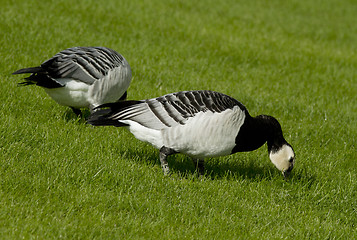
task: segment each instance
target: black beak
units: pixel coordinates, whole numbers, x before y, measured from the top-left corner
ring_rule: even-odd
[[[282,172],[285,180],[287,180],[289,175],[290,175],[291,172],[293,168],[293,165],[291,165],[288,169]]]

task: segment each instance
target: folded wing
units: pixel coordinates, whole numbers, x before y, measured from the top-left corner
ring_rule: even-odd
[[[74,47],[62,51],[56,54],[55,56],[41,64],[41,68],[47,72],[47,74],[53,78],[72,78],[84,82],[91,85],[93,82],[102,78],[112,69],[118,67],[123,64],[124,58],[118,53],[111,49],[103,47]]]
[[[95,125],[114,125],[118,126],[118,121],[124,123],[128,120],[134,121],[148,128],[159,130],[162,129],[185,124],[189,118],[193,117],[199,112],[204,112],[208,111],[215,112],[221,112],[227,109],[231,109],[235,106],[239,106],[243,111],[246,108],[238,101],[226,95],[216,92],[203,90],[201,91],[187,91],[168,94],[157,98],[140,101],[131,101],[107,104],[100,106],[103,110],[99,110],[90,117],[89,123]],[[107,123],[112,122],[112,124]]]

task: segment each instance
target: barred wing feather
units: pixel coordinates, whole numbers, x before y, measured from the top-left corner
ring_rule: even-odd
[[[62,51],[58,53],[50,59],[44,62],[41,66],[42,69],[46,70],[51,77],[56,78],[71,78],[79,80],[88,84],[92,84],[96,81],[104,77],[109,70],[123,65],[124,58],[114,50],[103,47],[74,47]]]
[[[134,121],[146,127],[158,130],[179,125],[184,125],[188,119],[195,116],[199,112],[204,112],[208,111],[213,112],[220,112],[231,109],[235,106],[239,106],[242,110],[246,109],[240,102],[226,95],[211,91],[187,91],[168,94],[158,98],[150,99],[136,102],[132,105],[126,106],[123,108],[114,107],[115,105],[120,103],[109,104],[113,110],[107,117],[111,119],[120,121],[129,120]]]

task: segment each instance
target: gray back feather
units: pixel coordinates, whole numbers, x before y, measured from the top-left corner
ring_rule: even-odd
[[[109,70],[126,64],[122,55],[111,49],[103,47],[74,47],[62,51],[58,53],[50,59],[41,64],[41,68],[45,70],[51,78],[73,78],[91,85],[95,81],[104,77]]]
[[[238,101],[226,95],[216,92],[204,90],[199,91],[187,91],[168,94],[157,98],[141,101],[141,103],[114,110],[109,118],[115,120],[131,120],[139,123],[144,126],[154,129],[161,129],[178,125],[184,125],[190,117],[194,117],[197,113],[209,111],[218,113],[226,110],[231,109],[235,106],[239,106],[242,111],[247,109]]]

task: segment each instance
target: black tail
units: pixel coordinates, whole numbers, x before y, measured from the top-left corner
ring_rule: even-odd
[[[13,74],[15,75],[16,74],[34,73],[39,73],[45,71],[40,67],[32,67],[30,68],[26,68],[20,69],[12,73]]]
[[[54,78],[50,77],[46,71],[43,68],[39,67],[33,67],[29,68],[26,68],[18,70],[12,73],[13,74],[20,74],[33,73],[28,77],[26,77],[24,82],[19,83],[19,85],[21,85],[25,86],[35,84],[42,87],[49,88],[55,88],[64,87],[64,84],[57,82]]]
[[[136,101],[133,100],[129,101],[123,101],[114,103],[110,103],[101,105],[94,109],[94,111],[89,117],[87,121],[90,124],[94,126],[114,126],[119,127],[128,126],[127,124],[120,122],[120,120],[113,118],[113,114],[114,115],[124,109],[133,105],[138,104],[143,102],[141,101]]]
[[[127,124],[122,123],[117,120],[111,119],[110,117],[112,114],[110,109],[101,109],[92,113],[89,117],[87,121],[90,124],[94,126],[113,126],[120,127],[127,126]]]

